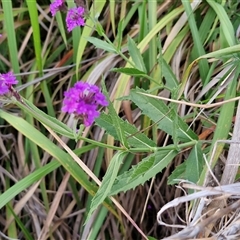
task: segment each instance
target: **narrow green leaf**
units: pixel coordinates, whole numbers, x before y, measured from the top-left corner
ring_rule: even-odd
[[[168,178],[168,182],[167,182],[169,185],[178,184],[180,179],[181,180],[186,179],[185,177],[186,163],[187,162],[183,162],[183,163],[177,166]]]
[[[131,37],[128,36],[128,50],[133,62],[137,69],[138,69],[145,73],[147,72],[146,69],[142,56],[139,50],[136,45],[136,44]]]
[[[175,75],[174,74],[172,70],[163,57],[162,56],[161,63],[162,71],[162,75],[165,77],[166,81],[166,87],[170,89],[171,90],[176,89],[178,86],[179,85]]]
[[[101,37],[105,35],[105,32],[101,24],[97,21],[96,23],[95,21],[95,28],[99,36],[101,36]]]
[[[6,222],[7,222],[11,221],[11,222],[8,226],[7,231],[8,237],[12,239],[16,239],[17,237],[17,232],[16,219],[15,219],[11,217],[13,217],[11,209],[12,211],[14,204],[13,206],[13,201],[10,201],[10,202],[6,204]],[[5,179],[4,189],[6,190],[10,188],[10,186],[11,186],[9,177],[6,176]],[[10,161],[6,162],[6,168],[7,172],[10,172]],[[12,221],[10,220],[12,219]]]
[[[224,6],[220,4],[216,1],[207,0],[208,4],[212,7],[218,16],[218,18],[221,24],[220,23],[220,28],[222,28],[222,30],[227,41],[229,45],[230,46],[234,46],[236,43],[234,30],[232,22],[231,22],[225,9],[224,10]]]
[[[206,58],[212,58],[221,59],[228,58],[234,55],[236,55],[235,53],[237,53],[237,58],[238,57],[239,57],[240,48],[240,44],[235,45],[230,47],[225,48],[203,55],[197,59],[195,60],[198,61],[199,59]]]
[[[109,98],[108,95],[106,88],[104,84],[102,84],[103,92],[108,99],[109,104],[108,108],[109,110],[109,114],[112,120],[113,126],[115,127],[118,138],[121,143],[124,147],[128,148],[128,143],[126,137],[124,133],[124,128],[126,127],[122,125],[121,122],[121,121],[114,108],[112,103]]]
[[[90,233],[88,237],[89,240],[92,239],[98,239],[98,235],[104,224],[106,220],[106,218],[108,215],[108,211],[105,207],[101,207],[101,208],[96,217],[94,220],[92,228]]]
[[[118,176],[113,185],[110,194],[109,192],[109,196],[118,194],[118,193],[123,191],[125,192],[136,187],[141,184],[143,185],[143,184],[158,173],[162,171],[172,160],[177,154],[178,152],[175,150],[166,150],[162,149],[162,150],[152,154],[145,158],[138,164],[134,166],[128,171]]]
[[[99,39],[94,37],[88,37],[85,39],[91,43],[97,48],[102,49],[108,52],[117,53],[117,52],[114,46],[112,45],[111,45],[105,41]]]
[[[172,173],[168,178],[168,184],[174,184],[179,183],[180,180],[188,180],[195,183],[198,182],[199,179],[202,172],[204,163],[202,150],[201,147],[201,143],[197,142],[193,147],[188,157],[183,163],[176,167],[174,171]]]
[[[42,123],[45,124],[53,130],[59,133],[72,139],[74,139],[73,131],[66,125],[60,121],[55,118],[48,115],[36,107],[36,106],[26,99],[23,99],[22,97],[23,103],[16,100],[15,104],[24,111],[29,114],[36,119]]]
[[[144,72],[138,69],[134,68],[115,68],[111,69],[111,71],[116,72],[122,73],[128,75],[136,77],[142,77],[148,79],[152,82],[154,82],[158,87],[159,85],[159,81],[158,83],[155,79],[148,75]]]
[[[205,54],[205,51],[199,35],[199,31],[196,23],[191,5],[189,1],[182,1],[182,3],[185,9],[186,13],[188,17],[188,21],[192,36],[194,44],[194,46],[192,52],[194,59],[198,58],[200,56]],[[198,62],[199,67],[199,71],[201,76],[202,81],[204,82],[207,76],[208,70],[209,72],[209,67],[208,63],[206,59],[203,59]]]
[[[4,32],[5,30],[7,34],[7,38],[8,48],[9,52],[12,66],[14,73],[20,73],[19,61],[18,60],[17,56],[18,54],[16,36],[16,32],[14,26],[14,21],[12,5],[12,1],[2,1],[1,0],[3,9],[4,17]],[[21,84],[21,78],[18,76],[17,78],[19,82],[20,86]]]
[[[124,19],[123,19],[119,21],[118,26],[117,38],[116,39],[117,43],[117,47],[118,51],[120,51],[122,43],[123,26]]]
[[[56,169],[60,166],[60,163],[57,161],[55,160],[36,170],[35,171],[19,181],[10,188],[0,195],[0,209],[4,206],[12,199],[21,192],[23,191],[49,173],[50,173]]]
[[[138,69],[134,68],[114,68],[112,69],[111,70],[111,71],[116,72],[122,73],[133,76],[139,77],[143,76],[142,77],[146,76],[146,73]]]
[[[188,180],[192,182],[197,183],[203,169],[204,160],[203,159],[203,154],[201,148],[201,144],[199,141],[193,148],[190,153],[186,161],[186,171],[185,176],[187,181]]]
[[[107,171],[104,177],[103,178],[102,183],[93,199],[92,200],[91,206],[86,220],[87,221],[100,204],[102,204],[105,199],[108,195],[116,178],[120,167],[123,161],[123,160],[128,153],[129,152],[117,152],[112,159],[111,158],[110,164],[107,169]]]
[[[16,215],[12,207],[9,207],[9,203],[7,206],[9,210],[13,216],[16,222],[21,230],[21,231],[25,237],[25,239],[30,240],[34,240],[33,237],[29,231],[29,229],[25,226],[24,225],[20,218],[19,219],[18,215]]]
[[[110,17],[111,24],[114,37],[116,34],[116,30],[115,17],[115,13],[116,5],[115,0],[111,1],[109,1]]]
[[[34,48],[35,52],[37,65],[40,72],[42,72],[43,63],[42,62],[42,58],[41,53],[42,55],[41,44],[41,40],[39,22],[38,17],[37,4],[36,0],[26,0],[29,12],[31,23],[31,24],[33,31]]]

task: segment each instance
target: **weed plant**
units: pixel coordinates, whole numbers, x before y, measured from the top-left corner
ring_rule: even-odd
[[[226,228],[231,220],[224,225],[217,222],[211,226],[201,220],[208,216],[201,212],[197,222],[203,224],[200,232],[195,227],[196,208],[203,196],[194,202],[191,196],[198,190],[180,188],[182,182],[202,187],[216,186],[221,184],[227,158],[231,148],[222,140],[236,139],[235,149],[240,139],[234,138],[234,126],[239,124],[236,117],[239,97],[240,5],[238,1],[210,0],[202,1],[118,0],[53,0],[35,0],[7,1],[1,0],[0,5],[0,124],[0,179],[0,239],[107,239],[168,239],[185,228],[185,232],[181,239],[218,236],[221,230]],[[175,199],[175,203],[162,214],[163,207]],[[180,201],[183,195],[189,196],[188,205]],[[232,182],[223,183],[232,185],[238,178],[237,168]],[[238,220],[238,212],[233,216]],[[186,231],[193,226],[191,233]]]

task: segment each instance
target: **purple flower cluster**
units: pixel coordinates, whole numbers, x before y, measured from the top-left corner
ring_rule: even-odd
[[[78,8],[73,8],[69,9],[68,13],[67,14],[66,21],[68,32],[72,31],[75,27],[80,26],[84,26],[85,24],[83,17],[84,13],[84,8],[82,7],[76,7]]]
[[[2,95],[6,94],[10,91],[11,91],[12,84],[13,85],[14,85],[18,83],[17,79],[16,78],[12,72],[9,72],[5,74],[0,74],[0,95]]]
[[[85,25],[84,16],[85,9],[83,7],[79,6],[80,7],[75,7],[68,10],[66,19],[66,23],[68,32],[72,31],[75,27],[79,26],[83,26]],[[50,4],[50,10],[52,14],[52,16],[55,16],[58,10],[59,11],[67,11],[67,9],[65,5],[64,0],[56,0]]]
[[[85,126],[90,126],[94,121],[100,114],[98,110],[99,106],[108,106],[108,103],[105,96],[101,93],[99,87],[95,86],[97,85],[92,85],[88,83],[81,82],[77,82],[74,86],[64,93],[64,97],[62,111],[65,112],[70,113],[74,113],[76,117],[82,119]]]
[[[50,10],[52,14],[52,16],[55,16],[57,12],[57,11],[64,10],[65,6],[64,1],[62,0],[55,0],[54,2],[50,4]]]

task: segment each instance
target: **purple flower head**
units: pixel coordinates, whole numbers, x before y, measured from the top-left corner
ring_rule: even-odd
[[[18,83],[17,79],[16,78],[12,72],[9,72],[5,74],[0,74],[0,95],[3,95],[7,93],[11,90],[12,85],[14,85]]]
[[[85,11],[83,7],[77,7],[69,9],[67,15],[66,20],[67,28],[68,32],[72,31],[75,27],[79,26],[83,26],[85,25],[84,18],[84,11]]]
[[[55,16],[57,12],[58,11],[59,11],[65,8],[64,1],[62,0],[56,0],[50,4],[50,9],[52,16]]]
[[[105,96],[101,93],[99,88],[95,85],[92,85],[88,83],[81,82],[77,82],[74,86],[64,93],[64,97],[62,111],[65,112],[69,113],[73,113],[78,117],[82,119],[85,126],[90,126],[94,121],[100,114],[98,110],[99,105],[100,106],[108,106],[108,103]]]

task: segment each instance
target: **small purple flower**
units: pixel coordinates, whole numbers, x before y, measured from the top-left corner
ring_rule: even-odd
[[[56,0],[50,4],[50,10],[52,14],[52,16],[55,16],[58,10],[59,11],[61,10],[65,7],[64,2],[63,0],[62,0]]]
[[[101,93],[99,88],[95,85],[92,85],[88,83],[81,82],[77,82],[74,86],[64,93],[64,97],[62,111],[65,112],[70,113],[74,113],[77,117],[82,119],[85,126],[90,126],[94,121],[100,114],[98,110],[99,105],[100,106],[108,106],[108,103],[105,96]]]
[[[85,25],[84,18],[84,11],[85,11],[83,7],[77,7],[69,9],[67,14],[66,21],[68,32],[72,31],[75,27],[79,26],[83,26]]]
[[[16,78],[12,72],[9,72],[5,74],[0,74],[0,95],[3,95],[7,93],[11,90],[12,85],[14,85],[18,83],[17,79]]]

